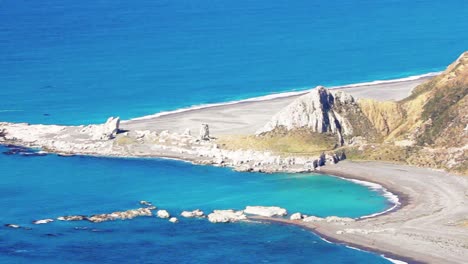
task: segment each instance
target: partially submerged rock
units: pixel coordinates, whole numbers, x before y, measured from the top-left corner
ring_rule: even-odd
[[[166,210],[158,210],[157,213],[157,217],[162,218],[169,218],[170,216],[169,212]]]
[[[225,210],[214,210],[214,212],[208,215],[208,220],[213,223],[223,223],[236,222],[244,220],[247,220],[247,218],[243,211]]]
[[[121,212],[114,212],[110,214],[98,214],[87,218],[85,219],[91,222],[98,223],[107,221],[122,220],[132,219],[136,217],[145,216],[152,216],[152,212],[150,208],[139,208],[137,209],[129,210]]]
[[[20,226],[15,224],[6,224],[3,226],[10,228],[16,229],[20,228]]]
[[[182,216],[186,218],[205,217],[204,216],[204,212],[199,209],[195,209],[197,210],[189,211],[184,211],[181,213],[181,217]]]
[[[143,200],[139,202],[141,205],[149,206],[150,207],[154,205],[152,203],[148,201]]]
[[[42,220],[37,220],[33,221],[33,224],[45,224],[55,221],[52,219],[40,219]]]
[[[171,217],[169,220],[169,222],[173,223],[177,223],[180,221],[175,217]]]
[[[81,215],[72,215],[68,216],[61,216],[57,218],[57,220],[62,221],[79,221],[86,220],[87,218],[87,216]]]
[[[244,213],[248,214],[264,216],[264,217],[283,216],[287,215],[287,211],[286,209],[274,206],[269,207],[261,206],[247,206],[244,211]]]

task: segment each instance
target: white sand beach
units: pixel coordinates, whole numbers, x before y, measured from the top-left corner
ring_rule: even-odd
[[[158,131],[167,130],[174,132],[182,133],[187,128],[194,132],[198,132],[201,123],[206,123],[210,125],[210,130],[214,136],[219,135],[237,135],[252,134],[268,122],[273,115],[296,99],[308,91],[290,96],[267,100],[239,102],[238,103],[221,105],[173,113],[156,117],[151,117],[123,122],[122,127],[129,130],[151,130]],[[428,79],[430,77],[423,77],[419,79],[371,84],[367,84],[352,86],[334,87],[333,90],[342,90],[358,98],[370,98],[378,100],[400,100],[406,97],[411,93],[412,89]]]
[[[401,205],[391,212],[377,216],[343,224],[320,222],[306,223],[302,221],[295,221],[287,220],[282,222],[310,228],[330,241],[342,242],[350,246],[366,250],[379,252],[391,258],[404,260],[413,263],[465,263],[468,255],[468,190],[468,178],[464,176],[453,175],[442,171],[388,163],[376,162],[358,162],[344,161],[337,164],[324,167],[321,172],[332,175],[372,182],[380,184],[399,197]]]

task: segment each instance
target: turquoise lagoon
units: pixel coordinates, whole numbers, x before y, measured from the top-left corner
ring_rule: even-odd
[[[249,223],[229,224],[212,224],[205,220],[179,218],[181,223],[175,224],[153,217],[144,217],[126,221],[119,221],[96,224],[85,222],[55,222],[44,225],[34,225],[30,222],[37,219],[54,218],[62,215],[103,213],[140,207],[139,200],[147,200],[177,216],[183,210],[203,209],[206,213],[214,209],[242,209],[248,205],[280,206],[294,212],[324,216],[332,215],[357,217],[382,211],[392,206],[378,191],[339,178],[322,175],[294,174],[267,174],[234,172],[230,169],[207,166],[198,166],[179,161],[155,159],[124,159],[91,157],[27,156],[0,154],[0,169],[1,173],[0,192],[1,224],[12,223],[31,228],[33,230],[0,228],[0,263],[215,263],[337,263],[388,263],[386,259],[372,253],[363,252],[326,242],[311,232],[297,227],[272,224]]]

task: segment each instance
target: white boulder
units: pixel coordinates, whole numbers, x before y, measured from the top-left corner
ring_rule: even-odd
[[[175,217],[171,217],[169,220],[169,222],[173,223],[177,223],[180,221]]]
[[[224,223],[235,222],[245,220],[247,220],[247,218],[243,211],[225,210],[214,210],[214,212],[208,215],[208,220],[213,223]]]
[[[169,212],[166,210],[158,210],[157,213],[157,217],[162,218],[169,218],[170,216]]]
[[[247,206],[244,211],[247,214],[258,215],[266,217],[280,216],[284,216],[288,214],[286,209],[274,206],[267,207],[263,206]]]
[[[290,220],[300,220],[304,217],[303,216],[302,214],[298,212],[299,213],[295,213],[290,216]]]
[[[43,220],[39,220],[33,221],[33,224],[45,224],[55,221],[52,219],[41,219]]]
[[[326,219],[314,216],[309,216],[307,217],[306,217],[302,220],[305,222],[318,222],[323,221]]]
[[[204,212],[198,209],[191,211],[183,211],[181,214],[181,216],[188,218],[200,217],[204,217]]]

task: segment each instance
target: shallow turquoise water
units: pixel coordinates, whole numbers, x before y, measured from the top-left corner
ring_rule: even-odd
[[[332,258],[335,263],[386,263],[385,259],[370,253],[361,252],[325,242],[310,232],[296,227],[251,223],[216,225],[203,220],[182,219],[177,225],[152,217],[96,224],[85,222],[54,222],[47,225],[31,225],[32,220],[72,214],[93,214],[138,208],[138,200],[148,200],[176,215],[183,210],[200,208],[208,212],[214,209],[242,209],[247,205],[274,205],[284,207],[290,211],[323,216],[334,215],[355,217],[382,211],[390,206],[387,200],[375,191],[335,177],[305,175],[241,173],[225,168],[192,165],[184,162],[167,160],[78,157],[65,158],[52,155],[41,157],[12,156],[0,154],[0,170],[2,174],[0,185],[0,223],[14,223],[34,228],[31,230],[0,228],[0,263],[64,263],[113,263],[120,261],[131,263],[211,263],[218,261],[234,263],[323,263]],[[88,229],[74,229],[84,227]]]

